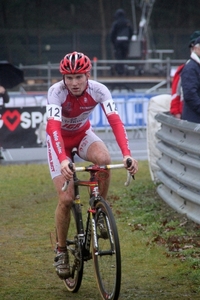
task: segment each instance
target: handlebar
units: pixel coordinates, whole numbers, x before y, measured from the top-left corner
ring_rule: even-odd
[[[109,165],[101,165],[103,166],[94,165],[83,167],[75,167],[74,171],[76,172],[93,171],[98,171],[105,170],[116,169],[125,168],[124,164],[113,164]],[[123,184],[126,186],[130,185],[131,177],[134,179],[135,179],[133,175],[132,177],[131,175],[127,170],[127,178],[125,183]],[[67,187],[69,183],[69,181],[66,181],[63,186],[62,189],[62,191],[66,191]],[[127,166],[129,167],[131,163],[131,160],[129,159],[127,159]],[[69,165],[69,166],[71,170],[73,170],[73,166],[71,162]]]

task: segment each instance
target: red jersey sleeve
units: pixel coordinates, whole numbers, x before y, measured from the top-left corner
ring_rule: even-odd
[[[46,130],[51,139],[52,144],[55,151],[57,155],[60,162],[61,163],[66,157],[65,149],[63,139],[61,133],[61,122],[56,120],[51,119],[47,121],[47,126]]]
[[[123,156],[130,155],[131,155],[131,152],[129,148],[129,143],[126,131],[124,126],[118,114],[112,113],[114,114],[107,115],[107,118],[110,125],[112,129],[115,136],[117,142],[120,148],[123,155]]]

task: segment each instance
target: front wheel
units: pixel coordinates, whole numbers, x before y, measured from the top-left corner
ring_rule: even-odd
[[[96,231],[96,240],[93,236],[93,246],[92,248],[94,265],[97,282],[99,289],[101,295],[103,299],[117,300],[119,296],[120,291],[121,279],[121,261],[120,246],[117,228],[115,220],[112,211],[110,207],[104,199],[103,199],[96,203],[95,207],[96,211],[95,217]],[[95,244],[99,246],[96,248]],[[96,244],[95,240],[98,242]]]
[[[64,280],[65,285],[69,291],[74,293],[78,291],[81,285],[83,274],[83,263],[82,250],[82,246],[78,238],[78,233],[79,235],[77,222],[79,221],[77,219],[76,208],[74,204],[73,205],[70,212],[70,222],[66,244],[68,250],[69,256],[69,262],[70,266],[71,276],[70,278]]]

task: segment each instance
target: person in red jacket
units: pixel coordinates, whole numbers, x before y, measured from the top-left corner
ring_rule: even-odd
[[[180,75],[183,68],[185,64],[183,64],[179,66],[174,75],[171,88],[172,98],[171,96],[170,113],[175,117],[179,119],[181,118],[181,115],[183,103],[181,99],[181,84]]]
[[[179,119],[181,119],[181,117],[183,106],[183,100],[181,94],[181,71],[182,71],[185,64],[183,64],[179,66],[174,75],[171,88],[171,92],[172,98],[171,96],[170,112],[173,116]],[[191,34],[189,44],[190,52],[192,52],[193,51],[194,45],[195,40],[200,36],[200,31],[194,31],[192,35]]]

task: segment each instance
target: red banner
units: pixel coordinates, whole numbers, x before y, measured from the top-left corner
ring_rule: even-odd
[[[11,108],[0,107],[0,147],[3,147],[4,149],[15,148],[22,148],[20,147],[28,148],[45,146],[46,144],[45,134],[46,120],[46,107],[38,107],[27,107],[21,108],[17,107]]]

